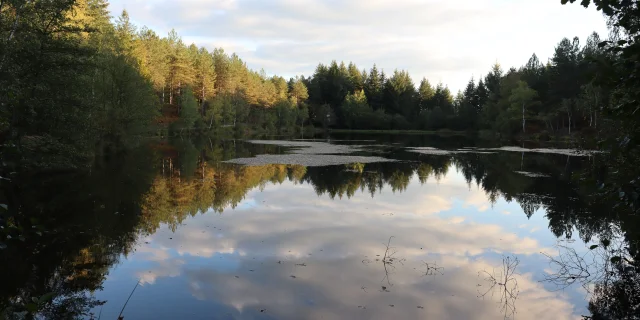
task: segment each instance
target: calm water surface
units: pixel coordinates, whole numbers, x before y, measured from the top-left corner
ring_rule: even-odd
[[[12,203],[35,216],[32,229],[24,241],[9,238],[3,251],[3,305],[16,305],[52,291],[58,305],[41,312],[45,318],[97,301],[105,302],[90,309],[95,319],[117,319],[122,310],[123,319],[494,319],[575,319],[587,313],[588,291],[578,283],[567,287],[543,281],[559,271],[546,255],[557,257],[560,245],[583,255],[598,238],[580,219],[588,210],[573,176],[590,161],[590,157],[567,154],[466,149],[480,146],[463,139],[381,137],[348,141],[337,137],[332,141],[320,140],[320,151],[280,142],[215,141],[204,139],[150,142],[120,159],[98,164],[90,173],[24,177],[14,183]],[[326,144],[352,145],[333,157],[358,156],[391,159],[395,162],[348,163],[328,166],[313,161],[316,152],[326,152]],[[281,162],[298,163],[247,165],[226,162],[265,154],[284,155]],[[438,147],[439,152],[408,147]]]

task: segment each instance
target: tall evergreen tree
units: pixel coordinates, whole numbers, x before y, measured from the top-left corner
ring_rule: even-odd
[[[383,95],[384,83],[385,81],[384,74],[379,72],[377,67],[374,63],[373,67],[372,67],[364,85],[365,94],[368,98],[370,105],[376,110],[383,109],[383,101],[382,103]]]
[[[430,103],[435,95],[435,91],[434,89],[426,78],[423,78],[420,83],[418,91],[418,99],[417,97],[418,104],[419,111],[430,110],[434,107]]]

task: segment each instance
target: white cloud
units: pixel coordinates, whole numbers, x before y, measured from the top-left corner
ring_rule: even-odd
[[[554,45],[564,37],[580,36],[582,40],[594,30],[606,36],[605,21],[594,8],[585,9],[577,4],[562,6],[558,0],[407,0],[385,1],[358,0],[344,1],[322,0],[189,0],[178,1],[158,0],[113,0],[111,10],[116,14],[126,7],[135,23],[146,25],[165,35],[173,26],[185,39],[210,48],[221,47],[228,51],[237,51],[250,67],[257,69],[264,68],[267,73],[290,76],[303,73],[310,76],[318,62],[327,63],[334,59],[354,62],[361,68],[369,68],[375,62],[389,73],[395,68],[408,69],[416,82],[425,75],[433,83],[442,81],[455,90],[463,88],[470,77],[485,74],[493,63],[499,61],[505,68],[523,65],[534,51],[543,62],[552,55]]]
[[[498,224],[478,222],[474,215],[463,213],[480,210],[487,199],[482,190],[470,189],[463,180],[443,178],[438,185],[435,181],[420,185],[414,176],[409,187],[405,192],[392,194],[388,189],[371,199],[370,194],[357,192],[351,199],[330,199],[327,195],[316,197],[310,185],[285,182],[249,192],[245,198],[256,206],[240,206],[221,215],[210,213],[189,218],[174,233],[164,228],[144,240],[129,259],[152,262],[132,267],[143,284],[158,285],[147,290],[163,290],[162,278],[171,277],[174,292],[188,291],[193,297],[219,306],[218,314],[236,314],[238,318],[251,318],[265,308],[269,316],[280,319],[386,319],[401,318],[470,319],[500,319],[500,307],[493,299],[478,299],[477,284],[484,285],[477,272],[501,266],[497,253],[514,254],[521,256],[524,271],[539,252],[553,250],[542,246],[535,238],[513,234]],[[573,312],[576,308],[565,295],[547,291],[530,273],[517,274],[520,291],[517,303],[518,318],[527,319],[547,318],[551,314],[557,319],[575,319]],[[390,281],[386,283],[384,268],[376,256],[384,253],[385,244],[391,235],[396,257],[406,259],[391,270]],[[434,277],[424,276],[425,261],[444,267],[444,274]],[[171,294],[166,293],[152,302],[157,305],[166,305],[163,299],[172,300]],[[452,216],[439,213],[465,210]],[[381,286],[386,286],[390,292],[381,292]]]
[[[385,274],[382,265],[378,263],[363,265],[359,262],[344,258],[327,261],[320,259],[306,259],[306,267],[295,267],[293,262],[279,264],[272,260],[266,260],[257,273],[244,273],[237,278],[229,274],[208,268],[187,269],[184,275],[189,284],[191,294],[199,299],[211,301],[228,306],[247,318],[265,308],[269,315],[281,319],[352,319],[365,318],[370,319],[417,318],[454,319],[494,319],[501,318],[500,292],[495,292],[495,296],[487,295],[484,299],[478,298],[478,289],[490,285],[477,275],[478,270],[489,270],[500,265],[500,261],[480,261],[459,260],[456,266],[452,267],[450,262],[444,259],[447,266],[442,275],[422,277],[424,266],[419,263],[406,263],[397,267],[389,276],[389,281],[379,281]],[[554,319],[579,319],[572,312],[573,308],[565,295],[547,291],[529,274],[516,275],[520,293],[515,303],[519,319],[534,319],[547,318],[552,314]],[[251,262],[245,261],[241,268],[251,268]],[[382,286],[386,287],[387,292],[383,292]]]

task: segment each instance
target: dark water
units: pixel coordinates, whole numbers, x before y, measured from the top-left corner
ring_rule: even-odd
[[[116,319],[121,312],[125,319],[426,319],[573,319],[589,314],[587,306],[603,268],[591,246],[604,237],[614,245],[625,245],[619,223],[601,218],[589,201],[589,189],[575,179],[594,158],[561,153],[472,150],[461,152],[411,152],[406,147],[434,147],[451,150],[485,146],[463,138],[396,136],[358,137],[335,136],[332,143],[361,146],[347,155],[374,156],[401,161],[376,163],[315,166],[275,164],[244,166],[224,161],[267,154],[293,154],[294,159],[313,160],[315,155],[279,145],[203,138],[152,141],[118,158],[98,163],[88,172],[70,174],[16,175],[2,181],[4,210],[0,243],[0,306],[6,317],[74,318]],[[588,273],[568,273],[552,259],[584,257]]]

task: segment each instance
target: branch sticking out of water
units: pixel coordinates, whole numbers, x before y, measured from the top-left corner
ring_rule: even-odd
[[[443,267],[439,267],[437,266],[437,262],[434,262],[433,264],[423,261],[426,267],[426,270],[423,276],[434,276],[438,274],[443,275],[444,268]]]
[[[612,281],[613,272],[616,266],[615,261],[615,257],[624,255],[624,245],[621,243],[607,241],[607,244],[594,245],[590,247],[588,251],[583,254],[579,253],[573,248],[563,244],[559,243],[555,246],[558,250],[557,258],[546,253],[541,253],[549,259],[550,266],[556,271],[552,274],[546,274],[541,282],[547,282],[556,285],[558,290],[562,290],[574,284],[578,283],[584,288],[587,293],[592,293],[592,284],[597,284],[606,285]]]
[[[118,320],[124,319],[124,317],[122,315],[123,312],[130,299],[135,291],[139,285],[140,284],[140,280],[138,280],[138,281],[130,294],[123,307],[118,317]]]
[[[519,263],[518,257],[504,256],[503,255],[502,264],[498,269],[494,268],[491,273],[485,270],[479,272],[477,276],[484,275],[484,282],[488,282],[489,286],[487,290],[480,290],[481,284],[477,284],[479,297],[485,298],[490,293],[492,298],[497,293],[500,298],[498,303],[500,307],[505,319],[511,318],[515,317],[516,311],[515,303],[519,293],[518,283],[516,277],[516,269]]]

